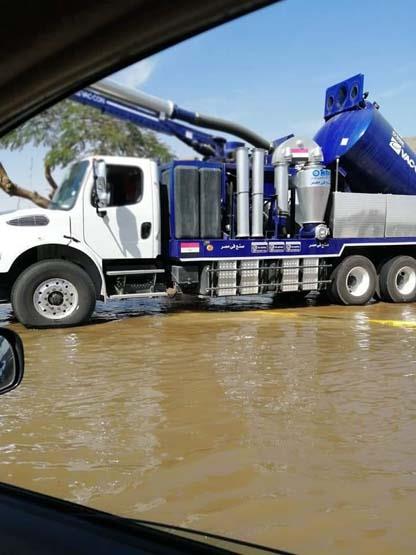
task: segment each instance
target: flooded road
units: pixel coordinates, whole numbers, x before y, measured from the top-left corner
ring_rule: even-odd
[[[64,330],[26,330],[16,323],[9,324],[23,336],[27,359],[26,377],[20,389],[0,399],[0,480],[120,514],[201,529],[261,543],[303,554],[414,554],[416,547],[415,509],[416,490],[416,305],[376,304],[359,308],[330,306],[279,309],[247,301],[226,312],[222,306],[173,308],[156,302],[143,304],[141,317],[129,317],[138,305],[120,304],[116,321],[108,306],[101,308],[94,325]]]

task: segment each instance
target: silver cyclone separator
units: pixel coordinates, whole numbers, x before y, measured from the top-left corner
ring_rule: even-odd
[[[330,171],[323,167],[323,155],[320,146],[311,139],[299,137],[292,137],[281,144],[273,151],[272,162],[275,169],[274,174],[275,190],[279,214],[289,215],[289,167],[294,167],[298,170],[295,179],[296,189],[299,205],[297,209],[296,221],[301,224],[322,222],[330,191]]]
[[[299,170],[295,178],[295,182],[299,205],[299,212],[297,216],[298,222],[303,225],[308,224],[316,224],[323,223],[326,208],[330,192],[330,171],[318,163],[309,163]]]

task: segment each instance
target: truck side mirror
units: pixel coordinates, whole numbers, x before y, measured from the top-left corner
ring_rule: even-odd
[[[94,190],[95,204],[97,209],[101,208],[105,208],[109,203],[109,190],[107,180],[107,173],[106,164],[104,160],[94,160],[93,164],[94,174]]]
[[[18,334],[7,328],[0,328],[0,394],[6,393],[17,387],[22,380],[24,372],[24,352],[22,342]]]

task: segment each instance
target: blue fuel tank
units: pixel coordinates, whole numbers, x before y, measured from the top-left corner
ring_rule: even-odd
[[[344,112],[341,105],[335,115],[328,114],[328,91],[334,91],[334,86],[327,90],[327,100],[325,115],[327,120],[313,139],[320,145],[323,151],[325,165],[331,165],[338,157],[340,166],[346,174],[346,180],[352,192],[365,192],[416,195],[416,155],[409,146],[380,113],[377,106],[365,101],[360,97],[361,103],[357,102],[354,107],[346,107]],[[342,94],[334,98],[349,98],[348,80],[337,85],[342,88]]]

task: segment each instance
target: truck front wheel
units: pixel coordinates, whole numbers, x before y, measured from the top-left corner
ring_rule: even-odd
[[[58,327],[78,325],[88,320],[94,310],[96,299],[94,286],[90,277],[83,269],[68,261],[56,259],[58,260],[45,260],[34,264],[22,272],[17,279],[12,289],[11,298],[13,309],[17,319],[27,327],[41,328],[46,327]]]
[[[372,298],[375,292],[377,280],[377,276],[375,268],[372,262],[366,257],[359,255],[353,255],[344,259],[335,269],[331,277],[331,283],[329,291],[330,298],[341,304],[348,305],[364,305]]]
[[[397,256],[385,262],[381,268],[379,276],[380,297],[383,301],[399,303],[404,302],[412,302],[416,300],[416,260],[409,256]]]

